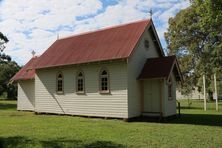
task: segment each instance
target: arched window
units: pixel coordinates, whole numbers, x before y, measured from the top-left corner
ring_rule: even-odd
[[[63,93],[63,75],[60,71],[57,75],[57,92],[59,93]]]
[[[168,100],[172,100],[173,99],[172,92],[173,91],[172,87],[173,83],[172,85],[172,80],[170,76],[168,83]]]
[[[109,88],[109,75],[107,70],[102,69],[100,73],[100,92],[103,93],[109,93],[110,89]]]
[[[77,74],[77,78],[76,89],[77,93],[84,93],[85,92],[84,79],[84,73],[81,71],[80,70]]]

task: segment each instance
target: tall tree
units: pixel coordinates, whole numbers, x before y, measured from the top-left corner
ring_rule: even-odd
[[[165,35],[166,40],[168,45],[169,53],[177,55],[181,66],[181,70],[184,76],[185,82],[182,91],[188,93],[192,90],[194,86],[199,86],[199,90],[201,87],[202,79],[202,75],[205,74],[207,79],[208,93],[212,95],[212,83],[211,76],[213,76],[213,73],[220,71],[222,68],[222,5],[222,0],[191,0],[191,5],[187,8],[181,11],[173,18],[169,18],[169,27]]]

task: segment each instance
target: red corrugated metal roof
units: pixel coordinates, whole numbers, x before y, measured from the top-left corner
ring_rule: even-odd
[[[145,63],[143,68],[138,78],[139,79],[146,79],[163,78],[168,78],[172,70],[174,70],[175,73],[176,71],[176,77],[181,80],[182,80],[180,72],[181,71],[177,68],[179,67],[173,67],[177,65],[176,64],[177,60],[176,61],[176,56],[170,56],[166,57],[162,57],[154,58],[147,59],[146,63]]]
[[[12,77],[10,81],[26,80],[30,79],[34,79],[35,75],[35,68],[39,58],[37,57],[33,57],[23,68]]]
[[[104,29],[98,31],[90,32],[86,33],[57,40],[41,55],[38,63],[37,68],[43,68],[50,67],[67,65],[85,63],[99,61],[128,58],[135,47],[137,43],[144,31],[147,26],[151,24],[151,20],[142,20],[144,21],[133,22],[135,23],[126,24]]]

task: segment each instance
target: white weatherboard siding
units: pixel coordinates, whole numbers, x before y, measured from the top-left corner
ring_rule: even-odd
[[[83,115],[88,116],[109,117],[124,118],[128,118],[127,91],[127,70],[126,61],[119,61],[115,62],[107,62],[105,63],[101,62],[92,64],[86,64],[79,66],[74,66],[64,67],[60,69],[56,68],[43,69],[37,70],[35,79],[36,81],[36,112],[57,113],[62,114]],[[102,67],[103,68],[107,69],[109,73],[111,94],[99,94],[99,73]],[[83,70],[85,77],[85,84],[86,94],[82,95],[76,94],[76,74],[78,70]],[[60,70],[63,74],[64,78],[64,94],[58,95],[56,92],[56,75]]]
[[[19,81],[18,84],[18,93],[17,106],[17,110],[27,110],[34,111],[35,101],[35,87],[34,80],[26,80],[24,81]]]
[[[169,100],[168,97],[168,85],[166,79],[164,82],[164,86],[165,90],[164,88],[165,93],[164,104],[164,112],[163,116],[167,117],[168,116],[175,115],[176,113],[176,80],[174,74],[171,75],[172,81],[172,86],[173,84],[172,89],[173,89],[172,92],[173,92],[172,95],[173,96],[172,100]]]
[[[142,69],[148,57],[149,58],[153,57],[157,57],[159,56],[156,48],[152,40],[150,32],[148,30],[148,26],[143,34],[134,52],[130,58],[129,58],[127,70],[128,76],[128,102],[129,118],[141,115],[141,105],[140,86],[139,82],[137,79],[137,78],[141,72]],[[146,49],[144,45],[144,41],[145,39],[149,40],[150,47],[148,48],[150,49]]]

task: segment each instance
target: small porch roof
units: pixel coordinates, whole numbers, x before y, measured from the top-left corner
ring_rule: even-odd
[[[177,81],[183,81],[183,80],[179,67],[176,57],[177,56],[167,56],[167,57],[149,58],[144,65],[144,66],[138,78],[138,80],[152,79],[163,78],[169,79],[171,73],[174,72],[175,76]]]
[[[39,59],[40,58],[36,56],[34,57],[23,67],[10,79],[10,82],[22,80],[27,80],[34,79],[35,77],[35,71],[36,65]]]

